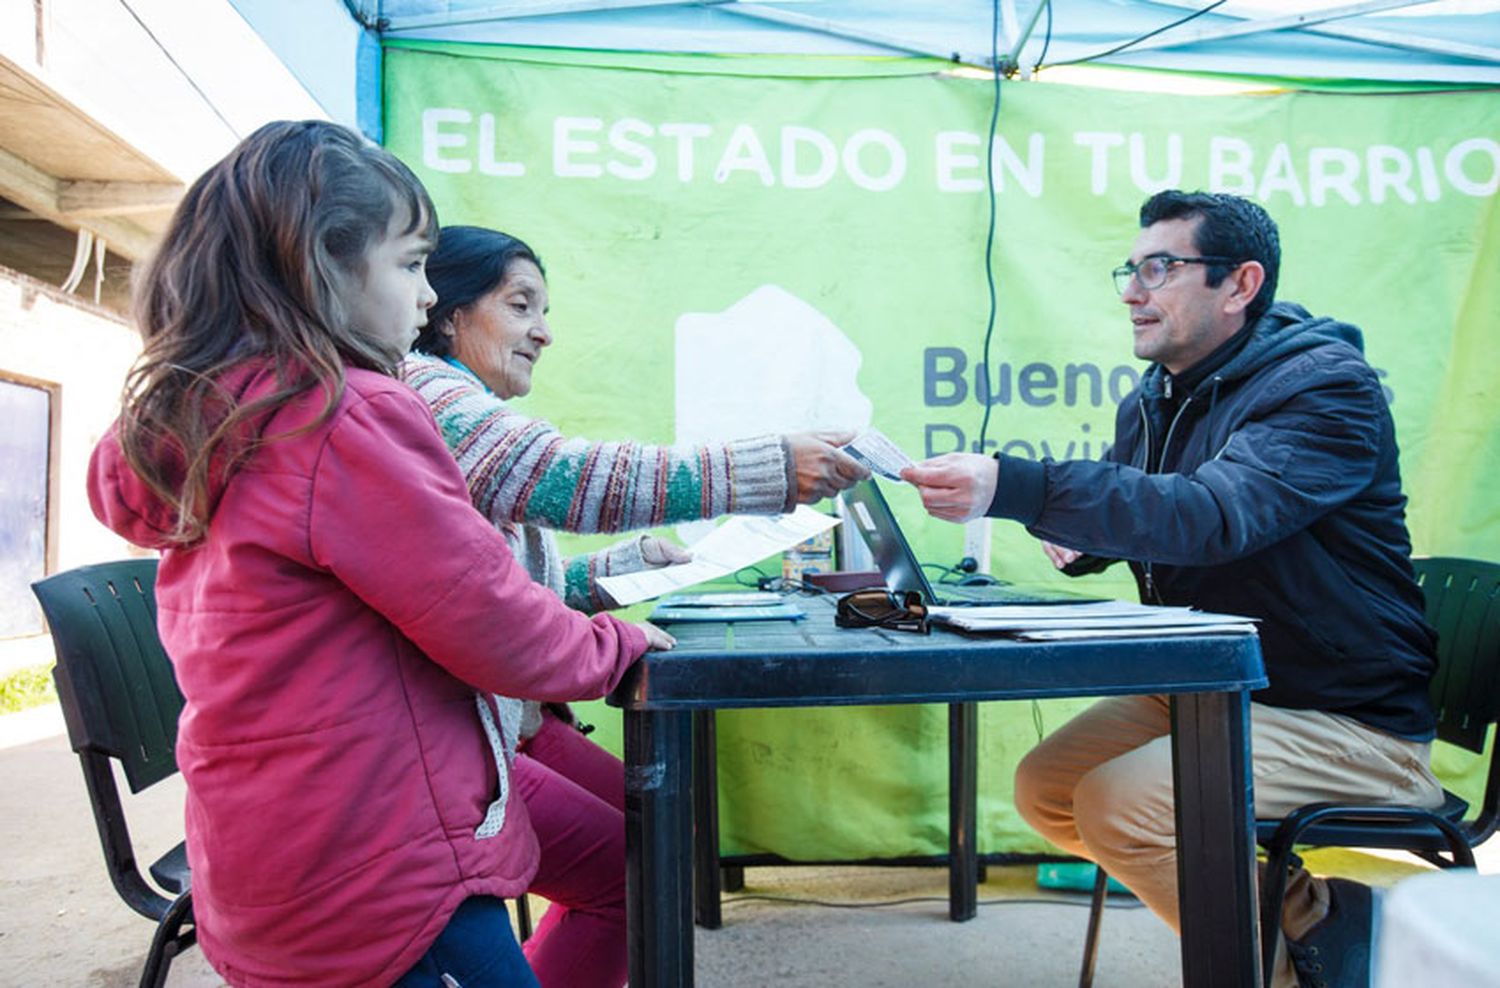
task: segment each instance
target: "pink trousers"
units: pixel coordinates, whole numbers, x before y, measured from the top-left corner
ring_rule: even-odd
[[[624,827],[624,787],[622,762],[550,713],[544,713],[542,730],[522,743],[511,776],[527,808],[540,848],[540,864],[530,889],[552,903],[522,949],[543,988],[617,988],[627,980]]]

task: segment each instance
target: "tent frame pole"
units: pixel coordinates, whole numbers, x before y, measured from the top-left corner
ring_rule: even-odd
[[[537,17],[658,6],[682,6],[684,0],[530,0],[512,1],[508,3],[497,2],[488,6],[467,11],[458,16],[447,14],[419,14],[385,19],[382,33],[386,35],[426,28],[501,21]],[[699,5],[714,5],[732,2],[734,0],[699,0]]]
[[[1297,31],[1403,50],[1490,62],[1500,61],[1500,48],[1431,39],[1420,39],[1408,34],[1375,28],[1344,25],[1333,26],[1330,22],[1360,15],[1427,4],[1433,0],[1366,0],[1362,2],[1285,17],[1258,19],[1241,18],[1239,23],[1212,29],[1203,29],[1183,35],[1167,35],[1132,46],[1121,54],[1176,47],[1228,38],[1282,30]],[[1200,9],[1199,0],[1150,0],[1157,5],[1188,10]]]
[[[933,57],[957,63],[990,68],[990,55],[953,50],[943,50],[911,43],[898,38],[857,29],[836,21],[777,9],[745,5],[731,1],[715,3],[716,10],[746,18],[780,24],[867,44],[899,52]]]

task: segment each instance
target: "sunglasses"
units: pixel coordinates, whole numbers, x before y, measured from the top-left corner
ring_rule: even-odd
[[[865,589],[846,594],[837,601],[835,624],[842,628],[867,628],[874,627],[927,634],[929,630],[927,608],[918,592],[909,591],[899,594],[882,589]]]

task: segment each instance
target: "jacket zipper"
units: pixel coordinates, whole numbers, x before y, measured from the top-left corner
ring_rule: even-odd
[[[1143,446],[1144,469],[1149,473],[1159,473],[1177,425],[1186,410],[1193,400],[1193,396],[1189,395],[1178,409],[1170,423],[1157,461],[1155,470],[1151,469],[1150,457],[1151,439],[1151,432],[1149,419],[1144,410],[1144,399],[1140,400],[1138,407],[1141,417],[1143,433],[1146,440]],[[1154,579],[1153,566],[1151,560],[1142,560],[1143,573],[1146,595],[1149,602],[1159,604],[1163,603],[1158,593]],[[1170,377],[1166,389],[1166,396],[1170,397]]]

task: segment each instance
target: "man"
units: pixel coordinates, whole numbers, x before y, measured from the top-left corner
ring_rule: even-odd
[[[1053,564],[1075,576],[1127,559],[1145,601],[1258,617],[1269,686],[1252,697],[1252,753],[1257,816],[1278,816],[1312,800],[1441,804],[1442,791],[1427,766],[1434,723],[1426,690],[1435,665],[1435,635],[1423,619],[1422,598],[1412,573],[1392,420],[1376,375],[1363,358],[1360,330],[1273,300],[1279,264],[1278,229],[1262,207],[1236,196],[1167,191],[1145,202],[1131,259],[1113,274],[1132,321],[1135,356],[1153,362],[1118,411],[1114,445],[1106,461],[1037,462],[1001,455],[946,454],[909,468],[902,476],[918,487],[930,514],[957,522],[984,515],[1018,520],[1040,539]],[[1044,740],[1017,769],[1016,798],[1020,814],[1055,845],[1097,862],[1176,929],[1178,922],[1168,704],[1158,696],[1112,698],[1100,702]],[[1289,880],[1275,984],[1366,984],[1372,905],[1369,888],[1349,881],[1313,879],[1299,867]]]

